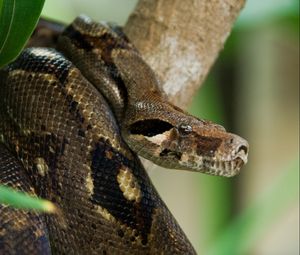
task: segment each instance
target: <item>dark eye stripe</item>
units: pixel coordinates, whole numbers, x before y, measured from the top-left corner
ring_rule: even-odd
[[[179,152],[172,151],[168,149],[164,149],[160,154],[160,156],[164,158],[164,157],[168,157],[173,158],[179,160],[181,160],[182,154],[183,153]]]
[[[169,130],[174,127],[169,123],[158,119],[147,119],[149,120],[144,120],[138,121],[131,125],[129,129],[131,134],[138,134],[150,137],[160,134],[164,133],[164,132]]]

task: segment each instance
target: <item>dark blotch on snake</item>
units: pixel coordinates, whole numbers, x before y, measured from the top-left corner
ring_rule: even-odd
[[[118,220],[130,227],[137,230],[142,239],[143,243],[147,243],[152,223],[152,215],[155,204],[155,202],[150,194],[151,190],[142,182],[138,182],[141,190],[142,197],[140,202],[130,201],[125,198],[121,190],[117,181],[117,176],[120,170],[124,166],[132,170],[133,175],[139,174],[138,167],[139,162],[134,162],[130,161],[124,156],[118,152],[108,143],[101,139],[96,145],[94,150],[91,153],[92,159],[91,170],[92,168],[93,190],[93,194],[91,199],[93,203],[98,204],[102,207],[107,209],[109,213],[113,215]],[[108,153],[112,158],[107,158]],[[141,176],[136,179],[145,178]]]

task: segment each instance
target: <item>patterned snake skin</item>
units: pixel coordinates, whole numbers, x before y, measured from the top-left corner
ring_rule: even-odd
[[[0,112],[0,132],[2,144],[0,144],[0,183],[51,200],[61,209],[62,216],[45,215],[11,208],[0,204],[0,254],[195,254],[196,252],[156,191],[135,152],[161,165],[171,168],[186,169],[227,176],[235,175],[247,160],[248,144],[242,138],[226,132],[223,128],[210,122],[197,119],[165,101],[152,71],[143,61],[134,46],[130,44],[119,28],[94,22],[86,17],[79,17],[65,30],[60,39],[58,48],[64,55],[53,49],[41,48],[29,48],[23,51],[17,60],[1,71]]]

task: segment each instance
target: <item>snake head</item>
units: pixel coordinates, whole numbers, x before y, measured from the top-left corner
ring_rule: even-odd
[[[123,135],[130,148],[143,157],[150,160],[159,165],[167,168],[178,169],[182,169],[201,172],[213,175],[227,176],[227,177],[236,175],[244,164],[247,162],[248,150],[248,144],[246,140],[234,134],[229,133],[221,126],[208,121],[196,118],[176,108],[173,105],[167,104],[161,107],[156,106],[153,115],[150,111],[146,114],[138,114],[135,116],[148,116],[146,117],[139,117],[128,125],[128,132]],[[143,107],[150,108],[143,103]]]

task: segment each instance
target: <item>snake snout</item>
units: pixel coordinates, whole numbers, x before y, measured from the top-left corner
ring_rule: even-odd
[[[236,135],[233,135],[233,138],[230,139],[230,141],[234,149],[233,150],[233,157],[234,159],[238,159],[238,158],[242,160],[244,164],[246,164],[248,159],[249,144],[248,143],[246,140]]]

